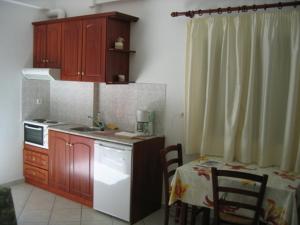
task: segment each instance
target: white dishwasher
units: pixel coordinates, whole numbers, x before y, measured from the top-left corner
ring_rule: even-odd
[[[132,146],[125,145],[102,141],[95,141],[94,152],[94,194],[93,205],[94,209],[127,221],[130,221],[130,203],[131,181],[131,173],[132,151]]]

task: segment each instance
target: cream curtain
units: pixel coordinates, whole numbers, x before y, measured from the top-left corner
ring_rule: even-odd
[[[186,86],[185,149],[187,153],[201,153],[201,155],[214,155],[223,156],[226,161],[238,160],[244,163],[257,163],[261,166],[279,165],[283,170],[290,170],[300,172],[300,33],[300,11],[280,11],[273,13],[261,13],[243,14],[231,16],[221,16],[193,19],[188,24],[188,29],[186,63]]]

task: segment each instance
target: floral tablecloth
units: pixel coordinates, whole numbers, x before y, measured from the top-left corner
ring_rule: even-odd
[[[256,165],[247,165],[239,163],[224,163],[220,158],[206,157],[200,157],[199,159],[183,165],[177,169],[175,174],[171,183],[170,198],[169,204],[171,204],[178,200],[189,204],[211,208],[213,208],[213,202],[211,174],[211,168],[207,164],[208,161],[214,163],[218,169],[235,170],[261,175],[265,174],[269,175],[263,206],[263,214],[261,219],[271,225],[298,225],[298,217],[300,202],[300,175],[295,174],[282,171],[275,167],[261,168]],[[246,187],[255,188],[256,184],[247,180],[238,181],[233,179],[230,183],[238,182],[238,185],[243,185]],[[234,213],[245,214],[242,209],[234,208],[223,209]]]

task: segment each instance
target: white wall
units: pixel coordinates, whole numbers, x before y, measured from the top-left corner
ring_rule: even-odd
[[[23,178],[22,169],[22,135],[21,112],[21,85],[22,81],[21,70],[25,65],[30,65],[32,60],[32,29],[31,22],[41,17],[40,12],[34,9],[23,7],[0,1],[0,26],[1,30],[0,39],[0,109],[0,184]]]
[[[172,18],[169,14],[173,11],[182,11],[203,8],[201,9],[248,4],[258,4],[262,1],[236,0],[174,0],[170,1],[164,0],[129,0],[104,4],[96,8],[91,9],[92,0],[87,1],[79,0],[56,0],[56,7],[61,7],[66,10],[68,16],[73,16],[98,12],[118,11],[130,14],[140,18],[139,22],[132,24],[131,39],[131,48],[138,52],[131,57],[130,73],[131,79],[138,82],[161,83],[167,84],[165,132],[167,139],[167,144],[179,142],[183,142],[183,131],[184,121],[183,117],[184,107],[184,89],[185,55],[186,29],[186,23],[189,19],[185,17]],[[277,2],[277,0],[269,0],[263,2]]]

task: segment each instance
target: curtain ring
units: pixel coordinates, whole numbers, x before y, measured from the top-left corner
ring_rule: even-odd
[[[278,5],[278,9],[282,9],[282,2],[279,2]]]
[[[222,8],[218,8],[217,11],[218,14],[222,14]]]
[[[258,10],[256,5],[255,4],[251,7],[253,7],[253,11],[257,11]]]
[[[231,7],[227,7],[227,12],[228,14],[232,13],[232,11]]]
[[[296,8],[297,8],[297,0],[295,0],[296,5],[295,3],[293,7]]]
[[[196,12],[200,15],[198,16],[202,16],[203,14],[203,13],[201,9]]]
[[[185,14],[185,16],[192,18],[194,17],[194,12],[192,11],[187,11]]]
[[[263,6],[265,11],[267,9],[267,5],[265,4]]]
[[[241,7],[242,12],[247,12],[248,11],[246,5],[242,6]]]

